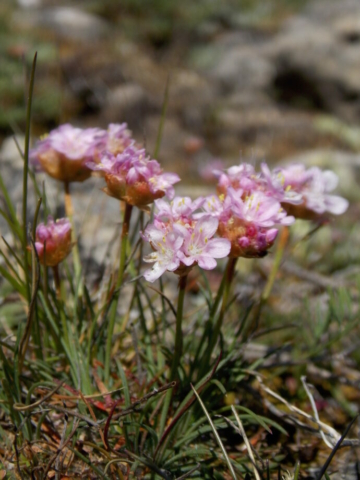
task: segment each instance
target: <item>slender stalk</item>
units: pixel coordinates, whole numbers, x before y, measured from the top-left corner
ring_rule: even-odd
[[[184,300],[187,281],[187,275],[179,277],[179,289],[177,309],[176,325],[175,340],[175,346],[174,353],[171,370],[169,381],[173,381],[177,375],[177,371],[182,353],[183,345],[182,325],[183,309]]]
[[[30,302],[31,295],[30,294],[28,262],[27,241],[27,201],[28,179],[29,149],[30,151],[30,136],[31,114],[34,83],[37,55],[37,51],[34,56],[30,78],[28,100],[27,104],[26,119],[25,144],[24,153],[23,187],[22,217],[23,223],[23,233],[22,240],[24,256],[24,268],[28,301]]]
[[[112,299],[112,303],[110,311],[110,316],[107,334],[107,339],[105,357],[105,380],[108,384],[110,376],[110,364],[112,340],[115,324],[116,315],[119,296],[119,289],[122,284],[124,275],[126,259],[127,243],[128,239],[131,215],[133,207],[130,204],[126,203],[122,228],[121,241],[119,271],[115,287],[116,289],[115,293]]]
[[[122,284],[125,268],[126,259],[127,243],[129,232],[130,222],[133,206],[127,203],[126,204],[124,214],[124,219],[122,229],[121,240],[120,255],[120,259],[119,270],[116,285],[117,290]]]
[[[284,252],[289,240],[289,227],[284,226],[281,232],[280,236],[275,253],[275,257],[270,274],[268,277],[266,284],[260,298],[260,300],[256,307],[254,311],[253,320],[253,326],[252,331],[255,331],[257,329],[260,316],[264,305],[267,301],[270,295],[277,276],[278,272],[280,268],[283,257]]]
[[[53,271],[55,285],[57,297],[60,302],[61,298],[61,283],[58,266],[57,264],[56,266],[52,267]]]
[[[202,363],[201,375],[202,377],[204,373],[204,369],[208,367],[211,357],[214,348],[217,342],[221,329],[229,297],[231,285],[234,275],[237,259],[238,258],[229,257],[224,276],[224,285],[222,303],[220,311],[210,339],[207,351],[205,353],[205,359]]]
[[[272,289],[276,278],[277,273],[278,273],[285,249],[289,239],[289,227],[284,226],[281,232],[275,255],[275,259],[269,276],[261,297],[261,301],[266,301],[270,295]]]
[[[55,286],[56,294],[57,299],[60,304],[62,301],[61,285],[61,281],[59,271],[59,267],[60,266],[56,265],[51,269],[53,270]],[[67,326],[65,313],[63,309],[64,308],[59,308],[60,312],[61,321],[63,329],[65,340],[67,347],[69,347],[69,332]]]
[[[69,218],[72,228],[72,240],[74,244],[73,250],[74,268],[76,280],[78,281],[81,271],[81,267],[79,251],[74,221],[73,217],[74,215],[74,210],[71,196],[70,191],[70,186],[69,182],[64,182],[65,197],[64,199],[66,216]]]
[[[177,372],[181,357],[183,345],[182,328],[183,307],[185,295],[187,280],[187,275],[179,277],[179,289],[177,309],[176,322],[175,343],[174,354],[171,367],[169,381],[173,381],[177,376]],[[168,412],[173,394],[173,390],[168,390],[166,394],[162,411],[160,419],[160,436],[163,432],[164,431]]]
[[[218,310],[219,305],[224,291],[225,286],[226,274],[223,275],[223,276],[216,296],[209,313],[209,318],[206,323],[204,329],[201,339],[198,345],[194,359],[191,366],[190,371],[189,378],[191,378],[198,364],[198,360],[200,355],[206,347],[206,338],[211,335],[214,318]]]

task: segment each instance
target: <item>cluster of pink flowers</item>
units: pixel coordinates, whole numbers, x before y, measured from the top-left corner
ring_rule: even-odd
[[[210,269],[216,266],[215,258],[222,258],[228,255],[232,257],[263,257],[275,241],[280,226],[289,226],[298,218],[319,218],[326,213],[341,214],[348,208],[348,202],[344,198],[330,194],[337,184],[337,177],[332,171],[322,171],[315,167],[306,170],[304,166],[296,164],[285,168],[276,168],[271,172],[265,163],[261,165],[261,172],[256,172],[253,166],[245,162],[237,166],[233,166],[224,172],[220,171],[215,172],[218,178],[217,193],[194,201],[189,198],[176,198],[172,204],[161,201],[156,202],[157,211],[154,223],[149,225],[145,231],[143,238],[150,242],[153,252],[144,261],[154,262],[154,267],[143,274],[147,280],[154,281],[166,270],[182,273],[184,268],[197,263],[201,268]],[[212,238],[217,233],[222,239]]]
[[[173,185],[180,180],[179,175],[172,173],[163,173],[159,163],[147,156],[145,150],[130,145],[121,153],[115,155],[110,152],[106,151],[99,163],[91,162],[87,164],[90,168],[103,174],[107,185],[104,190],[108,195],[124,201],[132,205],[140,207],[145,206],[162,197],[166,194],[170,199],[174,197],[174,189]]]
[[[71,226],[70,221],[66,218],[59,219],[54,222],[53,218],[49,215],[46,226],[43,222],[38,225],[36,231],[35,246],[40,262],[52,267],[56,266],[67,257],[70,252],[72,247],[71,236]]]
[[[31,152],[30,157],[33,165],[39,169],[43,170],[52,177],[67,183],[75,181],[83,181],[90,177],[93,170],[99,172],[104,176],[107,186],[104,190],[107,194],[132,205],[144,206],[165,195],[174,197],[174,190],[173,185],[180,180],[179,176],[173,173],[164,173],[158,162],[147,156],[145,150],[139,147],[133,139],[127,125],[123,124],[110,124],[107,130],[97,128],[81,129],[65,124],[50,132],[46,137],[39,141]]]
[[[227,239],[213,238],[218,228],[218,221],[213,215],[203,215],[197,219],[195,212],[205,200],[200,198],[193,202],[189,197],[175,197],[171,204],[164,200],[155,201],[156,210],[154,222],[147,227],[143,234],[144,239],[150,242],[153,252],[144,258],[145,262],[153,263],[153,267],[144,272],[145,279],[152,282],[161,276],[166,270],[175,272],[180,275],[188,272],[189,268],[196,264],[207,271],[216,267],[216,259],[228,256],[230,249],[230,243]]]
[[[174,186],[180,179],[176,173],[164,173],[158,162],[147,155],[145,150],[135,143],[127,124],[109,124],[107,131],[97,128],[81,129],[65,124],[52,131],[37,143],[30,156],[34,165],[56,178],[66,183],[86,180],[93,172],[98,172],[106,181],[105,193],[131,205],[143,208],[155,201],[156,209],[154,222],[147,227],[142,237],[151,244],[153,252],[145,258],[145,262],[153,262],[153,267],[144,273],[146,279],[152,282],[167,270],[182,274],[195,264],[205,269],[213,269],[216,265],[215,259],[226,257],[263,257],[277,237],[279,226],[290,226],[297,218],[310,219],[319,218],[327,213],[340,215],[349,207],[347,200],[331,193],[337,186],[338,178],[331,170],[323,171],[316,167],[307,169],[301,164],[275,168],[272,172],[264,162],[258,172],[251,164],[243,163],[223,171],[217,170],[213,172],[218,179],[216,194],[193,201],[187,197],[176,197],[171,204],[161,198],[166,195],[170,200],[174,198]],[[49,218],[48,227],[38,226],[36,247],[41,258],[43,252],[41,245],[44,238],[49,245],[46,249],[47,262],[56,263],[63,253],[70,251],[70,228],[64,219],[55,223]],[[52,248],[59,240],[65,243],[64,251],[52,261]],[[213,238],[216,233],[223,238]]]

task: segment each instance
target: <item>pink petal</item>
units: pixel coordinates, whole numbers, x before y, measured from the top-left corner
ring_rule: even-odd
[[[226,239],[216,238],[217,239],[213,239],[209,240],[205,250],[207,255],[214,258],[224,258],[230,253],[231,245],[230,241]]]
[[[325,200],[326,207],[327,211],[335,215],[339,215],[344,213],[347,209],[349,205],[349,202],[344,198],[339,196],[333,195],[326,195]]]
[[[212,216],[208,215],[207,216],[201,217],[196,224],[195,228],[195,232],[200,234],[203,239],[207,237],[207,238],[211,238],[216,232],[218,228],[218,223],[219,223],[218,219]]]
[[[214,269],[217,265],[217,264],[214,258],[205,256],[199,256],[198,260],[198,264],[201,268],[206,270],[210,270]]]

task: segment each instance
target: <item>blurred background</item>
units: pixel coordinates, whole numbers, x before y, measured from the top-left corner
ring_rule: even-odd
[[[149,153],[154,151],[166,86],[169,80],[169,99],[159,160],[184,176],[187,183],[199,183],[201,173],[209,163],[220,157],[227,166],[239,162],[239,153],[244,160],[277,162],[297,160],[341,170],[343,190],[356,197],[356,180],[360,146],[359,124],[360,114],[360,4],[358,0],[186,0],[177,3],[167,0],[82,0],[72,1],[48,0],[0,0],[0,125],[1,161],[12,162],[16,151],[10,135],[23,132],[25,122],[26,82],[34,52],[38,51],[32,132],[35,137],[67,121],[80,126],[106,126],[111,122],[127,122],[137,139],[145,143]]]

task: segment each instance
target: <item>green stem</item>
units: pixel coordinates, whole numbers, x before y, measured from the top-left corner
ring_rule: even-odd
[[[111,307],[109,324],[107,334],[107,338],[105,358],[105,382],[108,383],[110,376],[110,365],[111,351],[116,315],[119,296],[119,289],[122,284],[124,275],[126,259],[127,243],[129,232],[130,222],[133,205],[126,203],[122,228],[121,241],[119,270],[117,280],[115,287],[115,292],[112,298],[112,303]]]
[[[204,369],[208,368],[212,353],[215,346],[217,342],[221,329],[229,297],[230,289],[231,285],[234,275],[237,259],[238,258],[229,257],[228,261],[224,275],[224,285],[223,290],[222,303],[218,318],[215,325],[211,336],[209,340],[209,344],[207,350],[205,354],[205,361],[202,361],[202,368],[200,378],[205,374]],[[215,314],[214,310],[212,314]]]
[[[253,320],[253,326],[252,331],[254,332],[257,328],[260,317],[263,307],[267,301],[270,295],[278,273],[286,246],[287,246],[289,238],[289,227],[284,226],[281,232],[280,236],[275,253],[275,257],[270,274],[268,277],[266,284],[260,298],[260,300],[256,307],[254,311]]]
[[[72,200],[70,192],[70,186],[69,182],[64,182],[65,198],[65,209],[66,215],[69,219],[71,224],[72,230],[72,241],[74,244],[72,251],[73,251],[74,267],[76,281],[78,281],[81,273],[81,266],[79,250],[73,216],[74,216],[74,212]]]
[[[204,330],[195,355],[194,360],[192,363],[190,370],[189,378],[191,378],[194,372],[198,365],[198,360],[200,355],[206,347],[206,338],[211,334],[214,318],[218,310],[219,305],[224,291],[225,286],[226,274],[224,274],[221,281],[218,291],[209,313],[209,317],[205,325]]]
[[[278,272],[280,267],[281,261],[283,257],[284,251],[288,242],[289,236],[289,228],[285,226],[282,230],[280,236],[275,255],[274,263],[273,263],[271,271],[261,297],[261,301],[266,301],[270,295],[272,289]]]
[[[182,326],[183,308],[187,279],[187,275],[179,277],[179,291],[177,309],[176,323],[175,342],[174,354],[171,368],[170,373],[169,381],[174,380],[177,376],[177,372],[181,357],[182,353],[183,342],[182,331]],[[163,432],[164,431],[168,412],[170,405],[173,393],[172,389],[169,389],[166,394],[162,411],[160,421],[160,436]]]
[[[177,376],[177,372],[180,360],[182,354],[183,342],[182,327],[183,307],[186,287],[187,279],[187,275],[184,275],[179,278],[179,289],[177,309],[176,323],[175,342],[175,346],[174,353],[169,381],[173,381]]]
[[[62,300],[62,289],[61,282],[58,265],[52,267],[56,292],[57,301],[58,301],[61,306]],[[67,324],[66,317],[65,313],[62,307],[59,307],[59,312],[60,314],[64,337],[66,345],[69,347],[69,336]]]

